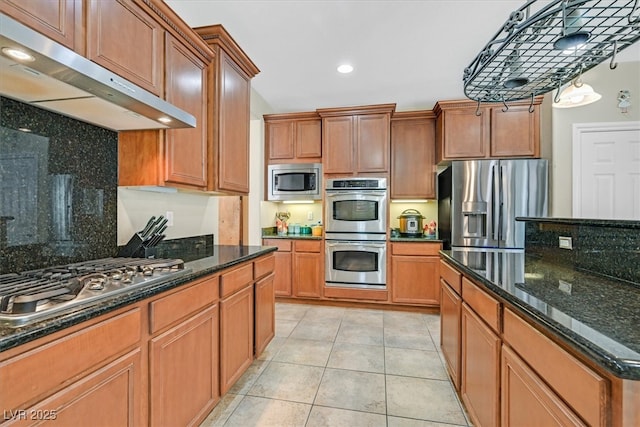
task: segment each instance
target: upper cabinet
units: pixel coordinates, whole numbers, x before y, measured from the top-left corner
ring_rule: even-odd
[[[371,172],[376,173],[389,173],[390,127],[391,115],[395,109],[395,104],[383,104],[377,105],[358,107],[320,109],[316,110],[322,119],[322,145],[324,173],[354,174]]]
[[[527,101],[509,103],[508,109],[502,104],[484,105],[477,109],[477,103],[468,100],[456,101],[438,101],[433,109],[437,116],[436,129],[436,157],[437,163],[444,161],[468,159],[491,158],[527,157],[534,158],[540,157],[540,104],[543,98],[537,97],[532,105]]]
[[[430,109],[421,111],[399,112],[393,114],[391,121],[391,164],[390,195],[391,199],[435,199],[436,195],[435,180],[436,167],[435,162],[435,115]]]
[[[163,91],[163,78],[164,54],[163,45],[164,29],[158,21],[131,0],[115,0],[111,1],[97,0],[90,0],[86,2],[87,12],[86,29],[87,33],[86,57],[158,96],[162,97]]]
[[[209,89],[211,106],[209,110],[211,133],[209,160],[208,190],[237,194],[249,194],[249,138],[251,78],[258,74],[259,70],[221,25],[194,28],[214,53]]]
[[[265,151],[268,164],[305,162],[312,163],[320,163],[322,159],[321,124],[320,116],[315,112],[306,112],[302,113],[264,115],[265,125]]]
[[[82,32],[75,29],[82,29],[82,3],[76,0],[42,1],[7,0],[0,0],[0,11],[35,30],[45,35],[51,39],[73,50],[82,45],[80,42],[76,43],[76,37],[82,37]]]

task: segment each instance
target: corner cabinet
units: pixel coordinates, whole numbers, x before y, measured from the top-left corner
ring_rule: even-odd
[[[391,119],[391,162],[390,195],[391,199],[398,199],[407,198],[412,199],[419,198],[436,199],[435,175],[436,171],[435,154],[435,114],[430,110],[402,112],[394,113]]]
[[[532,104],[528,101],[520,101],[509,103],[507,110],[502,103],[483,104],[478,108],[477,103],[469,100],[453,101],[438,101],[434,107],[434,111],[437,117],[436,126],[436,159],[438,163],[445,161],[456,160],[490,158],[540,158],[540,105],[543,97],[537,97]]]
[[[314,162],[318,163],[322,162],[321,125],[321,120],[317,112],[302,112],[304,113],[280,114],[271,114],[263,116],[265,123],[265,151],[267,164],[306,162],[310,163]]]
[[[325,174],[352,174],[373,172],[382,173],[389,173],[390,121],[391,115],[395,109],[395,104],[382,104],[369,106],[321,109],[316,110],[322,119],[322,134],[323,170]]]
[[[208,156],[209,168],[207,190],[236,194],[249,194],[249,137],[251,80],[260,71],[221,25],[213,25],[194,29],[210,47],[214,54],[209,85],[211,107],[209,113],[211,134],[210,151]]]

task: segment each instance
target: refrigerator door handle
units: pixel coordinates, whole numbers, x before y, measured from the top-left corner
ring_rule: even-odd
[[[495,165],[492,168],[491,176],[492,182],[492,211],[493,209],[492,218],[492,238],[495,242],[500,240],[501,216],[501,195],[500,186],[501,182],[500,175],[500,165],[497,169]]]

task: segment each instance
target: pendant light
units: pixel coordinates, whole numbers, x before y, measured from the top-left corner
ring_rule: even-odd
[[[580,75],[566,88],[561,93],[555,97],[552,106],[556,108],[569,108],[587,105],[597,101],[601,99],[601,95],[594,91],[590,85],[583,83]]]

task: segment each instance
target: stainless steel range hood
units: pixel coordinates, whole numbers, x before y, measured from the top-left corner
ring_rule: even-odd
[[[25,63],[21,63],[0,53],[0,95],[17,100],[106,128],[118,131],[125,130],[178,128],[196,127],[195,117],[61,45],[8,17],[0,13],[0,49],[9,48],[17,48],[33,56],[35,60]],[[158,120],[170,120],[165,123]]]

